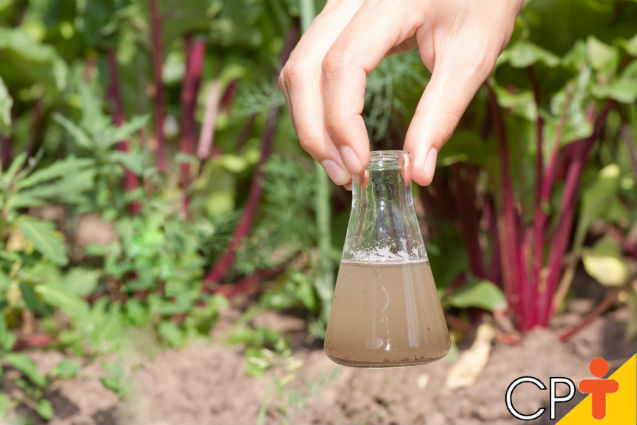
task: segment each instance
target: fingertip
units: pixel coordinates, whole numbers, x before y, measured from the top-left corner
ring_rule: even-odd
[[[432,181],[435,173],[436,167],[438,150],[434,147],[430,147],[424,159],[414,161],[414,167],[412,175],[413,180],[418,184],[422,186],[428,186]]]
[[[351,175],[334,161],[330,159],[327,159],[320,162],[321,166],[323,167],[330,178],[335,184],[340,185],[344,185],[351,181]]]
[[[429,177],[432,181],[434,176],[436,167],[438,150],[434,147],[431,147],[427,155],[424,166],[425,166],[425,172]]]
[[[350,146],[346,145],[342,145],[339,150],[340,150],[342,160],[348,171],[352,174],[357,174],[361,172],[362,168],[362,164],[358,156]]]

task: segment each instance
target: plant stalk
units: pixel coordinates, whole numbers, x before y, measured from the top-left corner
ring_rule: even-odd
[[[571,230],[577,194],[584,166],[595,142],[600,135],[602,126],[614,104],[612,101],[608,101],[596,119],[592,134],[579,145],[574,158],[568,169],[565,186],[560,209],[561,215],[551,242],[551,249],[549,257],[547,281],[544,289],[540,294],[538,310],[541,325],[547,326],[554,309],[552,298],[562,271],[562,260],[566,250],[568,240]]]
[[[527,329],[528,325],[526,320],[529,316],[528,311],[530,309],[528,289],[525,270],[520,248],[520,240],[518,232],[510,166],[510,155],[507,142],[505,126],[501,110],[495,93],[491,87],[487,85],[489,105],[493,119],[496,135],[499,157],[500,179],[500,188],[499,192],[501,199],[497,222],[501,253],[501,261],[505,294],[516,318],[517,326],[521,329]]]
[[[242,215],[233,235],[233,238],[226,251],[217,262],[204,277],[204,291],[208,292],[212,292],[214,284],[220,281],[228,270],[232,265],[235,259],[237,250],[243,240],[249,233],[252,223],[260,202],[262,193],[262,181],[265,176],[264,166],[270,155],[277,122],[282,109],[279,105],[269,110],[263,134],[259,161],[256,166],[252,181],[247,203],[243,211]],[[280,58],[280,63],[284,64],[289,56],[298,37],[298,27],[295,23],[288,33]]]
[[[539,278],[543,260],[544,236],[544,226],[541,218],[544,214],[543,206],[542,187],[542,183],[544,180],[544,160],[543,156],[544,142],[544,121],[540,112],[542,99],[539,85],[537,81],[533,67],[531,66],[527,68],[527,74],[530,81],[533,92],[537,115],[536,120],[536,141],[535,186],[535,204],[534,214],[535,218],[533,228],[533,242],[532,273],[531,278],[526,281],[529,286],[527,290],[530,295],[530,302],[532,306],[536,304],[539,291]],[[528,329],[532,328],[537,324],[536,308],[531,307],[529,311],[530,315],[528,319]]]
[[[633,282],[634,276],[625,282],[621,287],[615,288],[609,292],[607,296],[588,314],[581,319],[580,322],[560,334],[558,338],[562,341],[566,341],[570,339],[590,324],[613,305],[621,292],[628,289]]]
[[[192,34],[187,34],[184,41],[185,47],[186,68],[184,78],[181,89],[181,129],[180,152],[191,157],[195,154],[196,120],[195,116],[197,104],[197,97],[201,78],[205,48],[205,41],[202,39],[195,39]],[[184,193],[184,207],[188,216],[188,209],[189,199],[188,192],[191,178],[190,173],[190,160],[186,160],[180,164],[181,182],[181,186]]]
[[[468,174],[473,170],[468,166],[464,164],[455,164],[451,166],[451,171],[455,184],[455,190],[452,191],[458,227],[464,240],[471,269],[474,275],[481,278],[488,278],[484,265],[483,255],[479,240],[479,215],[475,205],[476,201],[475,180],[462,174]]]
[[[113,123],[118,127],[124,124],[125,118],[124,109],[121,94],[121,88],[115,53],[111,48],[106,53],[107,64],[109,73],[110,81],[108,89],[108,95],[113,106]],[[129,192],[138,188],[139,184],[137,177],[130,169],[125,169],[124,174],[123,187],[125,192]],[[127,153],[130,149],[128,140],[122,140],[116,143],[116,149]],[[133,216],[140,210],[141,204],[136,201],[131,201],[128,206],[129,211]]]
[[[156,149],[157,169],[162,172],[167,169],[166,156],[166,144],[164,130],[165,109],[164,94],[164,90],[162,77],[163,57],[162,26],[161,18],[159,10],[158,0],[150,0],[151,42],[153,65],[154,93],[153,97],[155,113],[154,119],[155,127],[155,136],[157,145]]]
[[[199,161],[199,170],[202,171],[203,165],[210,155],[210,153],[214,140],[215,123],[219,107],[219,101],[221,90],[221,83],[217,80],[211,81],[206,100],[206,107],[204,115],[204,119],[198,143],[197,154]]]

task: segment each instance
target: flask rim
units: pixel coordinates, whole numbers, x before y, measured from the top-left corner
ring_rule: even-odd
[[[369,162],[367,168],[369,170],[376,170],[399,169],[410,170],[413,162],[413,157],[410,152],[403,150],[377,150],[370,152]]]

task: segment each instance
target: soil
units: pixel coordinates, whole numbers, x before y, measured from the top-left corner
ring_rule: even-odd
[[[565,376],[577,381],[587,376],[589,361],[596,356],[604,356],[615,370],[635,351],[635,344],[623,341],[629,313],[625,308],[607,313],[566,343],[558,342],[556,329],[572,325],[590,305],[574,299],[569,304],[569,310],[555,318],[552,330],[536,330],[526,335],[517,346],[495,341],[485,368],[472,386],[453,390],[446,389],[445,380],[453,363],[447,358],[427,365],[385,369],[360,369],[343,367],[330,361],[320,347],[303,345],[307,322],[295,317],[269,312],[260,313],[253,321],[254,325],[282,329],[296,346],[291,358],[303,362],[292,382],[286,383],[279,399],[273,379],[289,373],[284,366],[291,363],[289,359],[259,379],[245,374],[245,357],[240,349],[231,347],[221,341],[241,312],[237,310],[226,310],[210,341],[199,341],[181,350],[166,350],[143,363],[133,372],[134,396],[122,402],[116,394],[102,386],[98,377],[105,375],[98,363],[85,367],[77,378],[56,382],[46,394],[56,412],[52,424],[122,424],[127,423],[160,424],[255,424],[262,409],[264,423],[309,423],[344,424],[348,423],[431,424],[502,424],[517,423],[505,409],[504,396],[508,384],[521,375],[532,375],[547,383],[549,376]],[[514,395],[514,403],[521,412],[531,412],[547,404],[548,394],[530,386],[519,386]],[[61,353],[36,351],[30,354],[43,374],[62,358]],[[33,413],[24,408],[18,414],[40,421]],[[545,414],[535,424],[554,423]],[[461,347],[461,352],[471,344],[471,336]],[[576,403],[572,402],[562,409],[561,415]],[[8,391],[5,380],[0,386],[3,392]]]

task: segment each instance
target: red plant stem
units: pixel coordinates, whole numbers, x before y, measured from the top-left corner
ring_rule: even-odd
[[[95,75],[96,65],[96,57],[94,54],[90,54],[87,58],[84,65],[82,77],[85,82],[89,82],[92,81]]]
[[[28,141],[26,144],[25,149],[28,157],[33,157],[36,153],[38,143],[42,141],[44,132],[46,128],[45,111],[44,103],[42,98],[36,99],[31,107],[32,119],[31,133]]]
[[[487,85],[489,104],[496,131],[496,136],[499,155],[501,194],[501,215],[498,219],[498,232],[500,243],[504,286],[508,301],[516,318],[517,326],[522,329],[527,329],[526,319],[528,316],[528,309],[530,305],[525,305],[528,298],[525,269],[520,250],[520,240],[517,229],[515,203],[510,166],[510,158],[502,112],[493,89]]]
[[[471,269],[474,275],[481,278],[486,278],[487,276],[484,266],[482,251],[479,241],[479,221],[478,212],[475,205],[476,199],[475,182],[469,181],[467,177],[463,176],[463,170],[467,173],[471,171],[468,166],[461,164],[454,164],[451,168],[451,172],[455,182],[455,190],[452,192],[458,226],[464,240]]]
[[[527,68],[527,73],[534,95],[537,116],[536,121],[536,162],[535,185],[535,201],[533,235],[533,244],[532,271],[531,278],[526,281],[529,286],[528,291],[531,294],[529,302],[535,305],[539,292],[539,283],[540,271],[542,266],[544,242],[544,213],[543,206],[542,185],[544,181],[544,165],[543,160],[544,138],[543,134],[544,122],[540,112],[541,102],[541,92],[532,66]],[[528,326],[530,330],[537,323],[536,308],[530,308],[529,311]],[[525,259],[527,254],[525,251],[524,257]]]
[[[155,114],[154,118],[155,126],[155,135],[157,146],[156,151],[157,165],[158,171],[165,171],[167,167],[166,160],[166,146],[164,130],[165,107],[164,100],[164,90],[162,78],[163,51],[161,21],[159,10],[158,0],[150,0],[151,39],[153,66],[154,90],[154,104]]]
[[[22,336],[17,338],[12,348],[12,350],[16,351],[31,348],[42,348],[50,346],[54,341],[50,335],[46,334],[33,334]]]
[[[109,72],[110,82],[108,89],[108,95],[114,107],[113,114],[113,122],[118,128],[123,124],[125,120],[123,104],[121,96],[120,84],[115,54],[113,50],[109,49],[106,53],[107,64]],[[138,188],[139,184],[137,177],[131,170],[125,168],[123,186],[126,192],[132,191]],[[142,206],[139,202],[134,201],[128,204],[129,212],[133,215],[137,213]],[[129,152],[129,142],[126,140],[122,140],[116,143],[116,149],[125,152]]]
[[[200,163],[199,167],[201,172],[204,163],[209,158],[212,145],[214,141],[214,134],[216,118],[218,113],[220,93],[221,93],[221,84],[217,79],[210,84],[206,101],[206,106],[203,123],[198,143],[197,153]]]
[[[205,48],[205,41],[202,39],[194,39],[191,33],[185,36],[185,57],[186,62],[185,73],[181,89],[181,129],[180,152],[189,156],[194,155],[194,150],[196,134],[196,122],[195,115],[197,103],[197,96],[201,78]],[[190,161],[185,161],[180,164],[181,180],[181,187],[187,192],[190,182]],[[185,202],[187,206],[188,197],[186,195]]]
[[[218,285],[214,290],[214,293],[223,295],[228,298],[241,294],[246,294],[250,295],[258,292],[258,283],[272,276],[274,276],[284,271],[288,266],[290,262],[286,262],[283,264],[271,268],[258,270],[233,284]]]
[[[236,255],[236,251],[243,240],[249,233],[252,223],[260,202],[262,193],[262,181],[265,176],[263,168],[271,152],[271,147],[276,125],[281,111],[281,107],[274,107],[269,112],[262,139],[260,158],[255,170],[247,203],[244,209],[240,220],[233,234],[233,238],[226,251],[217,262],[215,266],[206,274],[203,280],[209,284],[204,286],[209,290],[210,283],[215,282],[219,282],[234,262]]]
[[[560,334],[559,339],[563,341],[567,341],[574,336],[580,331],[592,323],[597,318],[612,306],[622,291],[627,289],[633,281],[632,277],[622,286],[614,289],[588,314],[581,319],[580,322]]]
[[[0,164],[4,170],[6,169],[11,161],[11,152],[12,138],[8,136],[0,136]]]
[[[538,303],[540,288],[544,287],[546,283],[541,274],[544,252],[544,239],[546,226],[548,218],[546,213],[545,208],[549,203],[552,188],[558,174],[561,163],[559,155],[562,135],[566,124],[567,114],[575,94],[574,86],[568,93],[558,124],[549,159],[548,165],[542,179],[540,187],[540,194],[539,204],[537,198],[534,214],[534,246],[531,277],[535,289],[534,298]],[[538,120],[540,120],[539,111],[539,103],[540,95],[539,88],[536,81],[532,80],[534,95],[538,109]],[[539,139],[543,136],[543,121],[540,129],[540,124],[536,121],[536,134],[538,147],[544,142]],[[573,143],[566,148],[570,150],[573,145]],[[538,149],[538,153],[542,155],[542,150]]]
[[[226,87],[221,98],[220,105],[220,110],[225,113],[229,112],[234,100],[236,93],[238,84],[238,80],[234,79]]]
[[[552,304],[552,297],[560,277],[562,268],[562,260],[567,247],[568,238],[571,231],[576,198],[583,169],[591,150],[601,131],[601,127],[614,104],[612,101],[608,101],[595,121],[592,135],[580,144],[573,160],[569,167],[560,209],[561,213],[557,226],[550,245],[551,249],[549,257],[547,282],[539,296],[538,315],[541,325],[547,326],[554,308]]]
[[[249,197],[239,222],[233,235],[233,238],[226,251],[217,262],[204,277],[204,291],[211,292],[212,288],[214,282],[219,282],[234,262],[236,255],[236,251],[243,240],[249,233],[252,223],[260,202],[262,193],[262,181],[265,176],[264,166],[268,159],[270,154],[275,131],[279,116],[281,112],[281,108],[277,105],[269,111],[262,137],[260,156],[259,161],[256,166],[251,185]],[[283,65],[289,56],[298,37],[299,32],[298,25],[294,24],[287,36],[280,58],[280,63]]]
[[[489,198],[486,201],[484,211],[487,223],[487,230],[490,237],[491,245],[491,263],[490,268],[491,270],[490,279],[499,286],[502,287],[503,285],[501,273],[502,270],[500,266],[501,259],[499,238],[498,237],[496,216],[493,204],[493,200]]]
[[[257,115],[253,113],[250,117],[239,135],[237,142],[234,148],[234,152],[240,152],[247,142],[253,129],[256,119]]]
[[[637,155],[635,151],[634,142],[630,133],[630,131],[627,126],[624,126],[621,131],[621,137],[624,144],[627,150],[635,180],[637,181]]]

